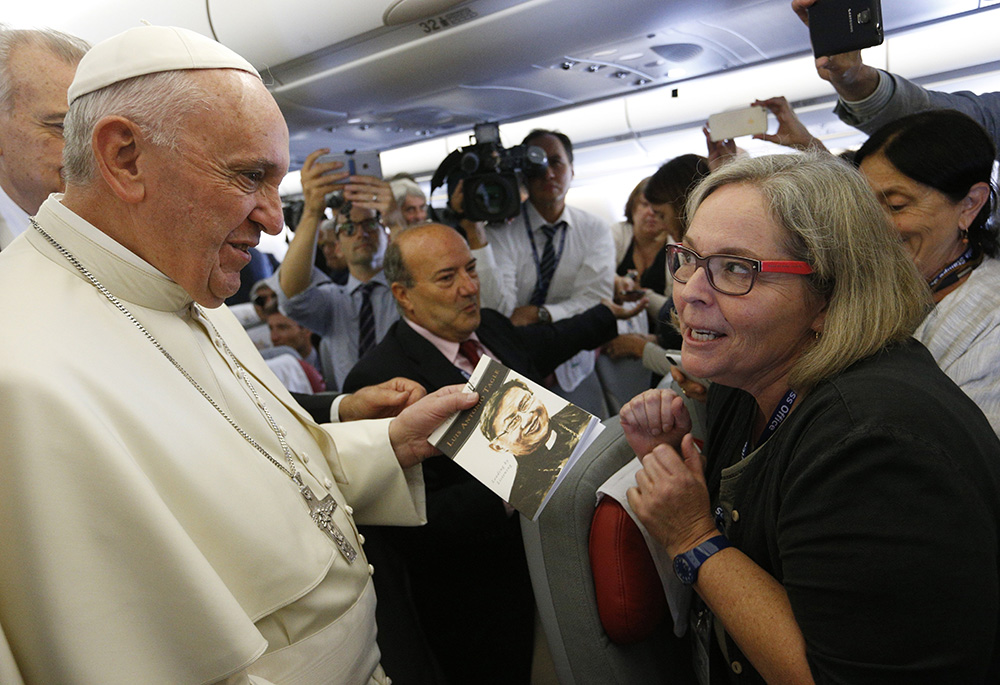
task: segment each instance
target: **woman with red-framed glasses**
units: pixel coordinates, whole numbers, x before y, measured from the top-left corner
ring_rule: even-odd
[[[667,246],[667,268],[673,279],[680,283],[686,283],[699,267],[705,268],[707,277],[711,286],[720,292],[731,295],[744,295],[750,291],[758,273],[783,273],[807,275],[812,273],[812,269],[807,262],[792,260],[759,260],[743,256],[724,254],[714,254],[703,257],[693,250],[679,243]]]
[[[668,390],[649,390],[626,404],[620,415],[625,437],[643,462],[628,500],[648,532],[671,556],[678,581],[696,592],[687,624],[702,682],[995,682],[1000,668],[997,629],[1000,612],[1000,443],[982,412],[939,368],[925,347],[910,336],[931,305],[927,289],[860,173],[834,157],[808,154],[737,160],[712,174],[691,193],[684,243],[667,248],[684,367],[690,373],[710,380],[707,433],[703,453],[687,433],[692,425],[681,398]]]

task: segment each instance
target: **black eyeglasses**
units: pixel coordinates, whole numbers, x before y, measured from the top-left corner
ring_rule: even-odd
[[[763,272],[807,275],[813,272],[809,264],[803,261],[785,260],[768,260],[764,261],[734,255],[718,254],[703,256],[681,244],[667,244],[667,265],[672,278],[679,283],[687,283],[699,267],[705,267],[710,286],[723,294],[739,296],[749,293],[753,286],[758,273]]]
[[[338,235],[342,234],[348,237],[353,237],[359,230],[372,231],[376,232],[381,230],[384,231],[385,227],[378,218],[371,218],[359,222],[355,222],[350,220],[345,221],[337,226],[336,231]]]

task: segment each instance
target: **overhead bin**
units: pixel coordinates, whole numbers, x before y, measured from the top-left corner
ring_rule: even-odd
[[[339,46],[390,26],[395,26],[450,13],[464,0],[306,0],[276,1],[272,0],[208,0],[209,17],[217,39],[242,55],[259,68],[281,65],[333,46]],[[510,5],[520,0],[509,0]]]
[[[354,10],[350,27],[330,28],[320,17],[335,15],[339,4],[302,0],[282,4],[280,13],[272,7],[262,20],[255,6],[263,0],[237,4],[232,0],[209,0],[212,24],[218,38],[267,71],[272,91],[285,113],[291,128],[312,128],[321,138],[326,130],[332,145],[366,146],[373,138],[392,145],[459,130],[483,120],[508,120],[638,89],[663,78],[664,64],[649,48],[651,28],[669,21],[685,21],[713,6],[722,11],[735,4],[726,0],[708,0],[694,4],[680,0],[629,0],[627,13],[619,4],[598,0],[481,0],[458,4],[429,18],[397,26],[385,26],[385,19],[401,6],[383,1]],[[293,157],[300,160],[308,150],[294,148]],[[625,131],[615,123],[607,135]]]
[[[559,130],[567,135],[574,141],[586,141],[613,140],[620,137],[631,137],[631,130],[627,119],[624,99],[613,99],[602,101],[531,119],[530,121],[506,124],[502,129],[505,138],[504,143],[510,145],[520,143],[521,139],[533,128],[539,127]]]
[[[155,24],[183,26],[215,38],[244,55],[259,68],[284,113],[291,132],[293,166],[315,147],[384,149],[464,131],[481,121],[516,122],[551,112],[552,126],[569,129],[578,143],[648,135],[682,121],[689,122],[763,94],[814,92],[827,88],[806,65],[800,71],[808,83],[801,91],[785,77],[766,78],[767,64],[809,52],[808,33],[789,8],[786,0],[411,0],[90,0],[52,18],[52,25],[96,42],[146,20]],[[884,6],[886,31],[978,9],[981,0],[896,0]],[[891,67],[913,74],[958,58],[934,49],[933,41],[925,48],[918,41],[911,50],[898,51]],[[736,87],[696,83],[706,75],[734,73]],[[580,106],[594,109],[582,119],[568,112]],[[988,36],[981,39],[985,59],[993,42]],[[750,64],[764,64],[763,72],[741,71]],[[617,97],[618,104],[597,104]]]

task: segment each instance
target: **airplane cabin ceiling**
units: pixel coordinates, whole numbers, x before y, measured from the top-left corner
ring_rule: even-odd
[[[699,76],[810,51],[807,31],[789,9],[789,0],[527,0],[482,0],[460,3],[425,18],[391,27],[382,25],[279,63],[260,64],[252,44],[264,45],[267,35],[252,37],[243,30],[223,29],[216,9],[234,0],[209,0],[214,29],[226,44],[231,33],[243,36],[237,48],[259,67],[267,66],[274,94],[291,128],[293,165],[299,164],[310,151],[322,145],[334,149],[384,149],[465,130],[482,121],[510,121],[643,90],[673,85]],[[883,0],[883,17],[887,32],[978,9],[978,0]],[[358,3],[326,2],[329,13],[337,16],[336,5],[344,5],[343,14],[357,12]],[[240,16],[254,16],[244,0],[238,3]],[[383,3],[371,2],[366,15],[372,18]],[[282,4],[284,16],[294,14],[296,3]],[[311,20],[299,32],[313,32]]]
[[[183,26],[211,35],[244,55],[260,69],[286,117],[291,133],[293,166],[315,148],[383,150],[466,130],[479,121],[508,122],[653,89],[674,87],[693,78],[810,52],[807,30],[789,9],[790,0],[391,0],[176,0],[93,0],[53,20],[53,25],[95,42],[143,21]],[[882,0],[886,33],[993,5],[996,0]]]

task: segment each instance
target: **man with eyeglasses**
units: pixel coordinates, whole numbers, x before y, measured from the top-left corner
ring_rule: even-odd
[[[262,350],[272,347],[270,332],[266,323],[267,313],[277,309],[277,297],[271,283],[275,279],[271,278],[257,280],[249,289],[249,302],[239,303],[228,307],[236,316],[253,342],[257,349]]]
[[[381,219],[382,214],[391,210],[394,205],[391,189],[386,182],[372,177],[354,176],[338,171],[339,162],[318,163],[317,158],[328,150],[318,150],[308,156],[301,172],[304,198],[303,215],[279,272],[278,300],[281,311],[300,324],[320,335],[320,359],[327,390],[339,390],[351,369],[385,334],[398,317],[391,290],[382,272],[384,255],[388,240],[388,232]],[[346,284],[339,286],[314,267],[318,230],[326,211],[326,198],[329,193],[341,189],[345,203],[335,215],[335,251],[344,258],[349,274]]]
[[[492,396],[484,408],[480,427],[492,450],[512,454],[517,462],[517,469],[507,501],[520,511],[532,511],[536,509],[555,481],[564,463],[578,443],[589,423],[590,414],[570,403],[551,416],[546,407],[523,381],[515,379],[504,384],[498,393]]]
[[[322,265],[317,259],[317,265],[334,282],[341,285],[345,285],[349,277],[349,273],[346,262],[342,254],[337,251],[336,246],[337,242],[336,219],[325,219],[319,226],[317,246],[322,256]]]

